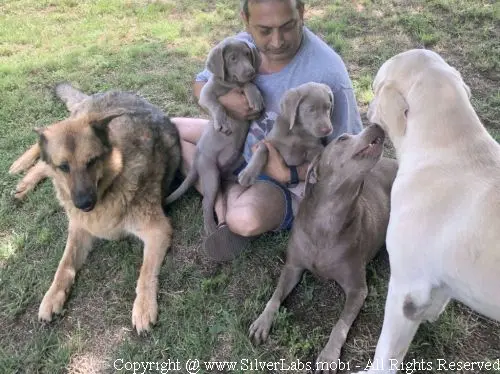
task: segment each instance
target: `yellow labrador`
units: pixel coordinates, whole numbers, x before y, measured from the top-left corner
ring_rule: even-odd
[[[382,330],[370,373],[396,373],[421,322],[436,320],[452,298],[460,301],[482,314],[496,320],[500,320],[500,192],[500,147],[482,125],[469,100],[470,92],[457,71],[449,65],[436,53],[426,50],[411,50],[394,56],[384,63],[376,75],[373,85],[375,95],[368,112],[369,120],[382,126],[391,138],[396,149],[399,167],[392,190],[390,218],[386,241],[390,259],[391,272]]]

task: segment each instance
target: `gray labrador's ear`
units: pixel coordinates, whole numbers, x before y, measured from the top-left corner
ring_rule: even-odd
[[[311,187],[311,185],[315,184],[319,181],[318,170],[321,153],[317,155],[316,155],[312,162],[310,164],[307,171],[305,179],[304,194],[304,195],[308,194]]]
[[[289,124],[289,131],[293,128],[297,116],[297,112],[302,96],[297,89],[291,89],[286,91],[280,103],[280,111],[282,116],[288,120]]]
[[[260,53],[256,47],[252,46],[248,46],[250,49],[251,54],[252,58],[252,65],[254,68],[257,73],[259,68],[261,61]]]
[[[330,87],[326,85],[325,86],[325,91],[326,89],[328,96],[329,94],[330,102],[330,106],[331,104],[330,111],[330,117],[332,116],[334,107],[334,96],[332,91]]]
[[[215,76],[225,80],[225,65],[223,53],[224,53],[225,43],[221,42],[212,49],[209,53],[207,60],[206,66],[209,71]]]

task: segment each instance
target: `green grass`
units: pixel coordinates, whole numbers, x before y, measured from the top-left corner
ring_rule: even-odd
[[[6,174],[10,165],[36,138],[33,127],[45,126],[66,116],[64,106],[55,101],[50,89],[57,81],[68,80],[89,93],[114,88],[138,92],[172,116],[201,116],[191,93],[192,78],[203,66],[207,52],[215,42],[240,30],[237,1],[127,1],[21,0],[0,2],[0,221],[0,373],[123,372],[113,369],[114,360],[163,362],[192,359],[211,360],[312,361],[322,349],[343,306],[344,294],[336,284],[319,280],[308,274],[285,302],[278,315],[267,344],[255,348],[247,338],[248,327],[264,307],[277,282],[286,247],[287,234],[266,234],[254,242],[251,251],[230,265],[215,265],[206,259],[200,249],[201,216],[199,195],[191,192],[171,208],[175,234],[173,245],[160,273],[159,320],[151,334],[139,338],[131,327],[131,312],[143,246],[135,239],[99,243],[78,275],[63,314],[48,326],[37,323],[38,306],[51,281],[65,245],[67,221],[55,198],[50,182],[43,183],[20,204],[10,197],[18,178]],[[382,61],[406,49],[425,46],[436,50],[461,71],[473,94],[472,103],[492,135],[500,140],[499,7],[494,1],[434,0],[405,2],[308,0],[305,23],[342,54],[351,75],[363,118],[372,95],[371,82]],[[499,359],[500,326],[477,315],[456,302],[449,307],[436,324],[422,324],[406,359],[492,361]],[[342,358],[346,362],[363,365],[372,357],[381,326],[388,278],[387,254],[383,253],[368,267],[369,296],[347,339]]]

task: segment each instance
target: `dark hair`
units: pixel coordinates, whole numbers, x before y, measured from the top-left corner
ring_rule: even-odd
[[[248,5],[249,2],[258,2],[256,3],[267,1],[273,1],[271,0],[242,0],[240,1],[241,5],[241,9],[244,13],[247,18],[249,18],[249,14]],[[304,7],[304,3],[303,0],[294,0],[295,2],[296,8],[299,9]],[[286,1],[284,0],[278,0],[281,1]]]

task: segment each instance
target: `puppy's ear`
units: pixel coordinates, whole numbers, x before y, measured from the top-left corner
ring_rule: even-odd
[[[288,120],[289,124],[289,131],[293,128],[296,120],[298,107],[302,99],[302,95],[300,93],[297,89],[290,89],[286,91],[280,103],[280,111],[282,116]]]
[[[254,68],[256,72],[257,72],[261,63],[261,60],[260,53],[256,47],[251,47],[249,46],[252,58],[252,65]]]
[[[407,122],[407,115],[409,110],[409,106],[407,102],[400,92],[398,91],[393,83],[388,83],[379,89],[377,104],[374,109],[375,113],[374,117],[379,119],[378,123],[387,131],[393,142],[398,139],[404,136],[406,132]]]
[[[318,168],[321,154],[317,154],[313,160],[310,164],[307,171],[305,181],[305,191],[306,193],[309,191],[307,190],[311,188],[310,186],[317,183],[319,179]]]
[[[207,60],[206,66],[209,71],[215,76],[225,81],[225,68],[224,53],[225,43],[221,42],[213,48],[209,53]]]
[[[325,90],[327,93],[329,97],[330,101],[330,117],[332,116],[334,107],[334,96],[332,91],[330,87],[326,85],[325,86]]]

